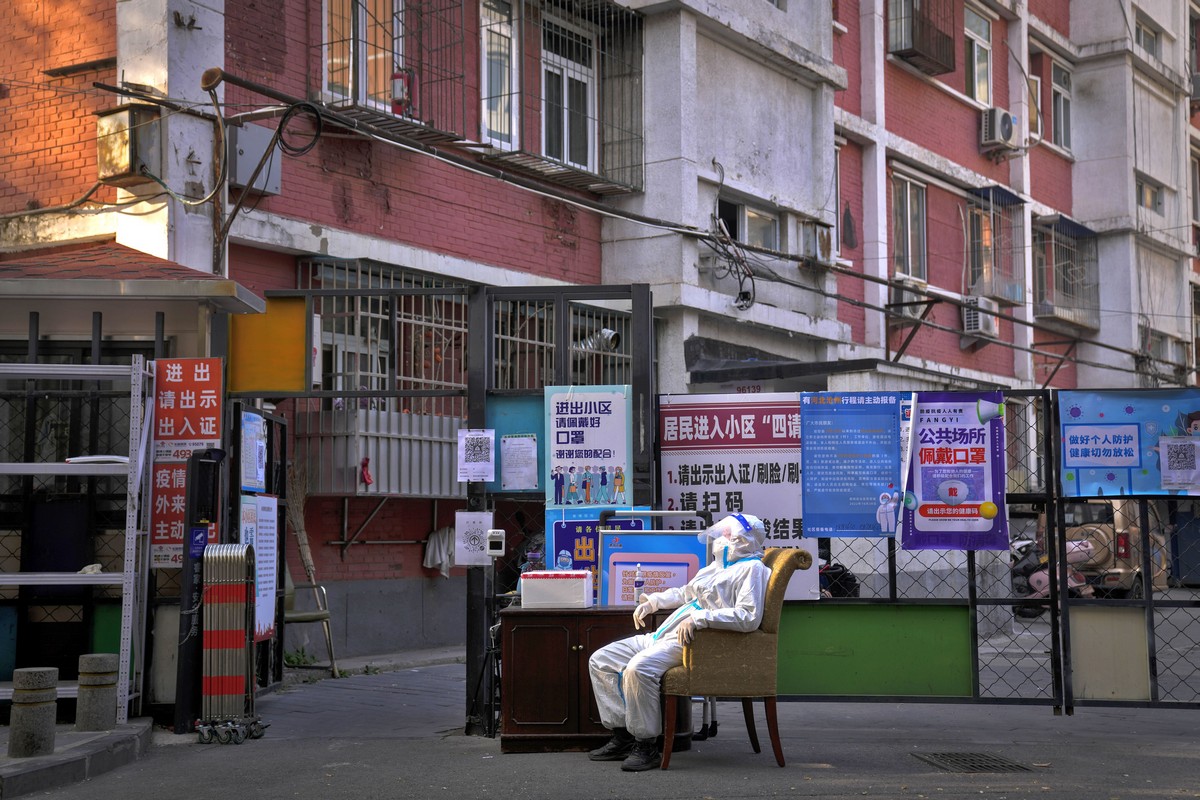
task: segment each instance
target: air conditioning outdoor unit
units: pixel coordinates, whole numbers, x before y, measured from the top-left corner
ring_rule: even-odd
[[[980,145],[983,150],[1010,149],[1019,149],[1019,133],[1016,117],[1006,110],[999,108],[989,108],[982,113],[982,120]]]
[[[969,335],[996,338],[999,334],[999,318],[990,312],[999,312],[999,306],[997,302],[989,298],[978,296],[969,296],[964,298],[963,315],[963,333]]]
[[[919,291],[914,291],[908,288],[921,289],[925,287],[914,281],[901,280],[898,285],[894,284],[889,291],[890,303],[894,306],[894,310],[899,316],[890,317],[890,322],[895,325],[911,325],[913,320],[919,320],[928,306],[924,301],[928,299],[926,295]]]

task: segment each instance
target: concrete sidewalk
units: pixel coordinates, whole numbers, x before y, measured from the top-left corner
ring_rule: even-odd
[[[166,728],[155,727],[149,718],[138,718],[107,732],[75,732],[73,725],[57,725],[54,753],[46,756],[16,759],[8,756],[9,727],[0,725],[0,798],[8,798],[86,781],[137,760],[152,746],[196,741],[196,735],[178,736]],[[449,647],[375,656],[338,659],[339,672],[344,676],[391,672],[431,665],[461,663],[465,662],[465,647]],[[328,668],[285,669],[282,690],[332,677]],[[270,694],[258,699],[261,704]]]

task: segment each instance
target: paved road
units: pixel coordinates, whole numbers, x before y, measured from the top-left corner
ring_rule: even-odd
[[[622,773],[616,764],[590,762],[581,753],[501,754],[498,740],[462,735],[465,668],[459,663],[306,683],[260,699],[257,710],[270,726],[264,738],[239,745],[196,744],[195,737],[156,732],[155,745],[139,761],[77,785],[32,796],[72,800],[204,797],[369,799],[374,798],[651,798],[655,800],[792,796],[820,798],[944,798],[967,797],[1111,800],[1200,797],[1200,713],[1194,710],[1081,708],[1072,717],[1056,717],[1046,707],[930,704],[784,703],[780,713],[787,768],[776,768],[770,752],[752,753],[736,705],[721,704],[719,737],[675,755],[669,772]],[[964,753],[1009,759],[1030,771],[969,774],[944,771],[914,756],[919,753]]]

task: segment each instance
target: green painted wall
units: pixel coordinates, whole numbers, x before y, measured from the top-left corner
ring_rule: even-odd
[[[969,608],[964,605],[926,605],[838,604],[823,601],[785,604],[780,630],[778,694],[791,695],[971,697],[973,652]]]

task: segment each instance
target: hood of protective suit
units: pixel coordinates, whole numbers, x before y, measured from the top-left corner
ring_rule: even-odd
[[[698,535],[698,539],[710,546],[715,561],[725,566],[747,557],[762,554],[766,535],[765,526],[761,520],[755,516],[743,514],[733,514],[722,519]]]

